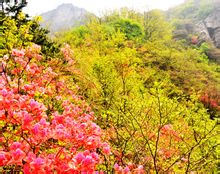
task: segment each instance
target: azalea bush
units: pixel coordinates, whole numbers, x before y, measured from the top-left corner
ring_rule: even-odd
[[[102,141],[102,132],[99,126],[94,123],[94,115],[90,108],[85,101],[75,94],[73,90],[68,88],[64,81],[60,80],[58,74],[54,72],[52,68],[41,63],[43,58],[40,54],[40,46],[34,45],[24,50],[19,50],[13,49],[10,56],[4,56],[1,60],[0,93],[0,163],[1,169],[11,171],[19,169],[26,174],[32,173],[73,173],[92,172],[96,171],[97,167],[102,161],[102,157],[110,154],[110,149],[108,144]],[[69,56],[65,53],[64,57]]]
[[[214,88],[213,89],[209,89],[209,91],[206,91],[206,93],[202,95],[201,94],[200,100],[208,110],[208,111],[210,114],[210,118],[213,119],[218,118],[219,120],[220,114],[220,96],[219,91]]]

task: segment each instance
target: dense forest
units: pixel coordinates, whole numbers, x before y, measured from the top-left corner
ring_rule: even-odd
[[[220,148],[219,124],[220,114],[220,65],[213,60],[209,58],[209,51],[217,48],[209,41],[202,40],[194,33],[188,33],[186,37],[179,37],[178,30],[189,20],[194,21],[205,17],[211,12],[212,6],[207,1],[203,0],[200,11],[190,0],[166,13],[159,10],[152,10],[144,13],[140,13],[126,8],[105,13],[102,17],[88,16],[84,24],[64,32],[58,32],[51,38],[48,30],[41,27],[39,23],[40,17],[31,18],[22,12],[23,7],[27,5],[26,1],[16,1],[12,4],[7,1],[3,1],[0,19],[0,141],[0,173],[49,174],[49,173],[66,174],[114,173],[123,174],[135,173],[139,174],[150,173],[218,173],[220,165],[219,160]]]

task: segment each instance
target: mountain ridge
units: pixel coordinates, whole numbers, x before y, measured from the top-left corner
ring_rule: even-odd
[[[89,12],[84,9],[73,5],[74,4],[68,3],[64,3],[60,5],[55,9],[41,14],[43,20],[41,23],[42,26],[47,28],[49,29],[51,33],[53,33],[64,30],[67,30],[75,26],[81,25],[84,24],[86,17],[89,13]]]

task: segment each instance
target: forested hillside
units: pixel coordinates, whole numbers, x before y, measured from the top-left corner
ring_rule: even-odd
[[[173,18],[167,19],[167,13],[157,10],[141,13],[125,8],[117,11],[109,12],[101,17],[90,16],[86,24],[57,34],[55,39],[51,40],[48,36],[48,31],[40,27],[38,18],[31,19],[24,15],[18,7],[11,11],[3,10],[1,14],[0,27],[0,120],[0,173],[24,172],[24,174],[37,173],[79,174],[84,173],[112,173],[121,174],[138,173],[142,174],[149,173],[217,173],[220,166],[218,159],[220,151],[219,123],[220,115],[220,66],[210,59],[207,54],[207,50],[211,45],[205,42],[198,44],[196,38],[189,36],[185,38],[176,37],[177,24]]]

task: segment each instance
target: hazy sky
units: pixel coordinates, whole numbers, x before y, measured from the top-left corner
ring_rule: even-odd
[[[110,1],[104,0],[28,0],[28,5],[25,11],[31,15],[38,15],[43,12],[45,12],[51,10],[55,8],[59,5],[63,3],[71,3],[76,6],[84,8],[89,11],[94,13],[98,15],[102,14],[104,11],[113,9],[117,9],[123,7],[127,7],[132,8],[138,10],[145,11],[154,8],[158,8],[163,10],[167,10],[170,7],[174,6],[183,2],[185,0],[108,0]]]

